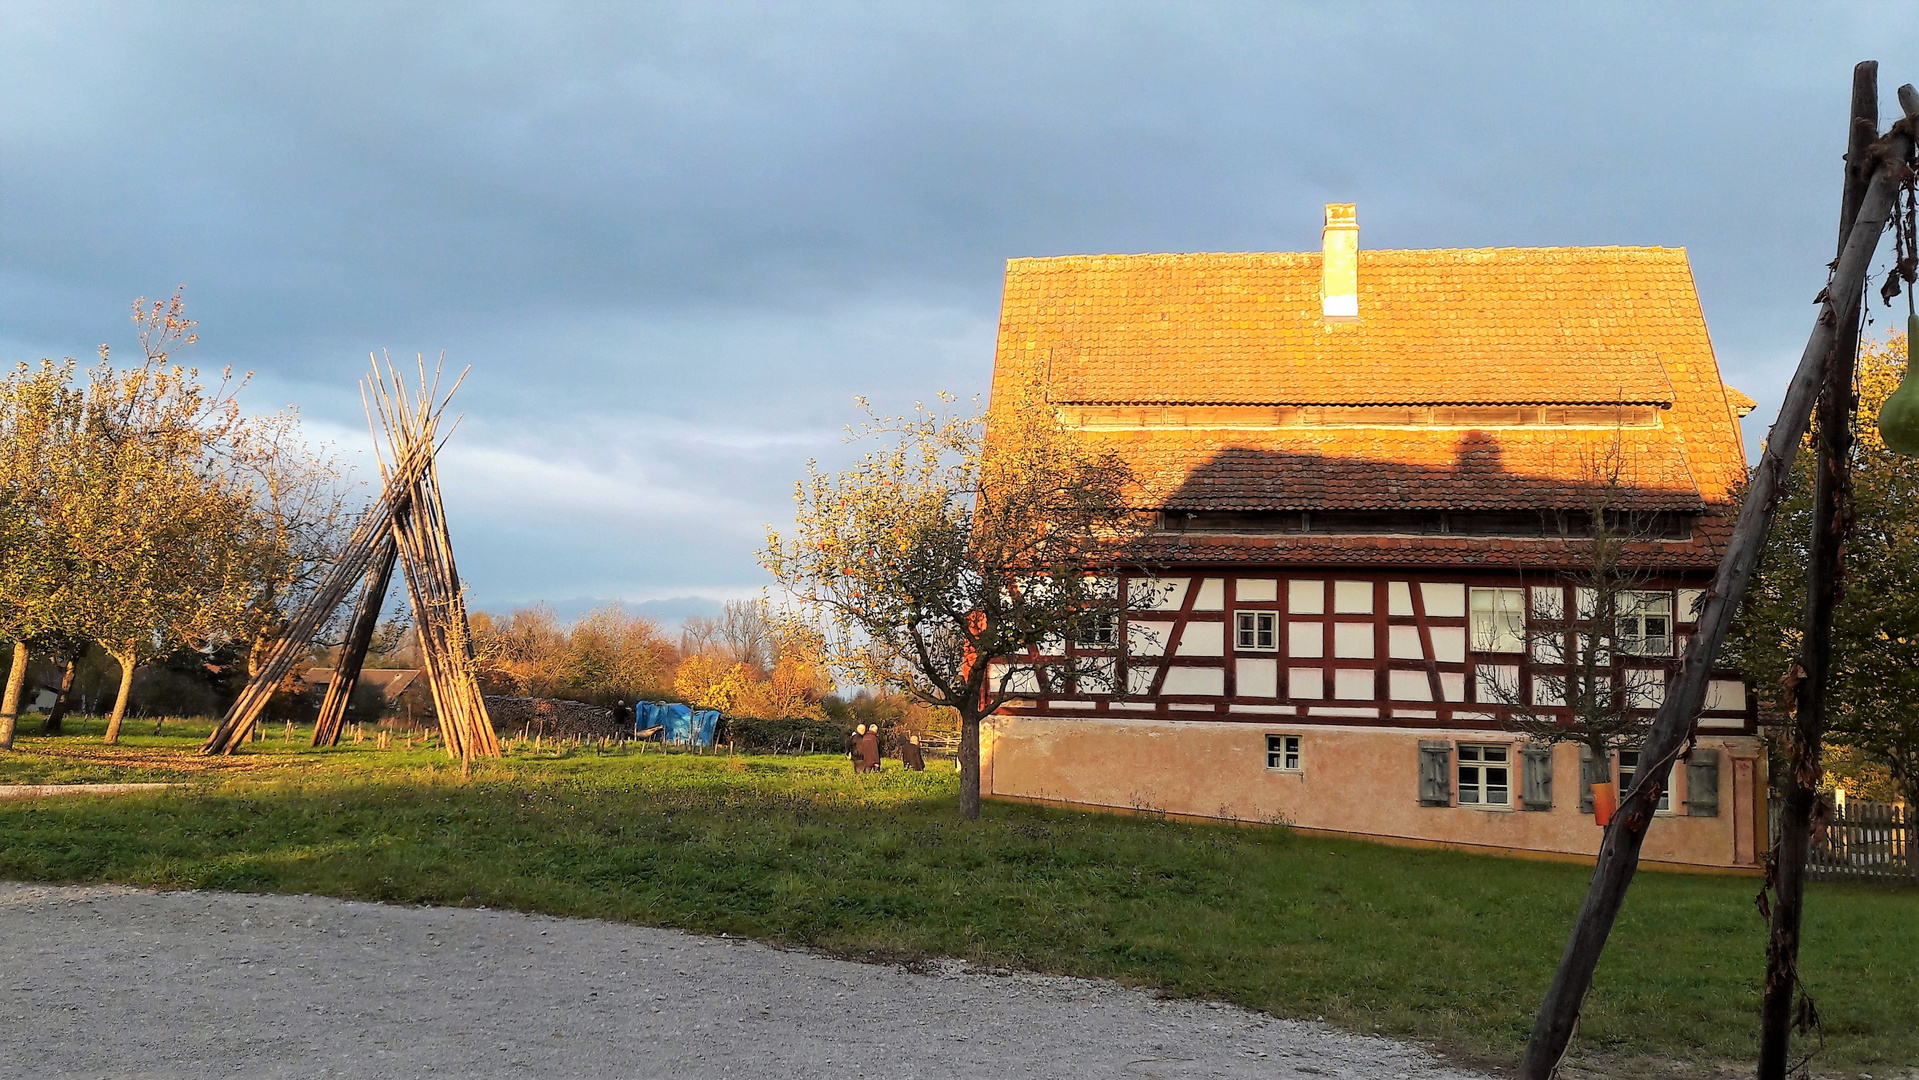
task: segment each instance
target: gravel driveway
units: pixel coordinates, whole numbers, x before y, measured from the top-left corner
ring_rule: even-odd
[[[483,910],[401,907],[318,898],[0,884],[0,1074],[38,1077],[775,1077],[779,1078],[1232,1077],[1468,1078],[1413,1046],[1204,1003],[1168,1001],[1099,981],[976,972],[956,963],[921,973],[643,927]]]

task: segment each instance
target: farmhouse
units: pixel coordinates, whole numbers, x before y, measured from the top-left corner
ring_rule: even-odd
[[[1354,206],[1327,206],[1323,252],[1019,258],[1008,263],[995,370],[995,399],[1033,381],[1076,437],[1122,452],[1140,478],[1139,509],[1156,514],[1151,565],[1124,575],[1130,610],[1063,648],[1113,658],[1110,683],[1031,680],[983,733],[983,793],[995,797],[1293,824],[1295,828],[1473,849],[1589,859],[1598,847],[1589,786],[1596,778],[1630,782],[1638,757],[1630,746],[1600,762],[1573,743],[1532,743],[1509,724],[1514,707],[1551,716],[1565,682],[1532,644],[1537,626],[1593,602],[1577,582],[1598,501],[1640,523],[1629,550],[1637,582],[1621,603],[1610,678],[1650,715],[1675,667],[1731,526],[1745,461],[1737,422],[1754,403],[1722,383],[1683,249],[1613,248],[1360,251]],[[1694,755],[1679,768],[1643,851],[1648,864],[1752,868],[1765,845],[1765,780],[1753,701],[1738,672],[1715,672]]]

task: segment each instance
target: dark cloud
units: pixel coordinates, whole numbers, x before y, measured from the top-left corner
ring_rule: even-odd
[[[700,5],[7,6],[11,61],[0,75],[11,108],[0,120],[0,338],[15,354],[78,353],[125,334],[125,302],[184,282],[206,335],[199,360],[257,369],[260,404],[292,400],[357,439],[356,377],[369,348],[438,352],[477,369],[464,396],[474,471],[456,474],[464,568],[481,592],[501,597],[717,594],[757,587],[751,533],[786,510],[784,492],[807,456],[845,453],[832,439],[859,393],[896,407],[941,388],[977,391],[988,374],[1001,264],[1009,256],[1095,251],[1311,249],[1323,201],[1357,200],[1368,247],[1647,244],[1688,247],[1727,378],[1770,406],[1803,338],[1831,245],[1850,66],[1883,57],[1888,104],[1914,40],[1912,7],[1453,5]]]

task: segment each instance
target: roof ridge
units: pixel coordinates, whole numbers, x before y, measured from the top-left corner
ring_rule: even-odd
[[[1596,246],[1554,246],[1532,247],[1496,246],[1469,248],[1374,249],[1361,248],[1358,254],[1363,260],[1394,256],[1535,255],[1607,254],[1636,256],[1685,257],[1687,248],[1650,245],[1600,245]],[[1323,253],[1316,251],[1241,251],[1237,252],[1188,252],[1084,253],[1042,256],[1021,256],[1008,258],[1007,265],[1107,261],[1225,259],[1321,259]]]

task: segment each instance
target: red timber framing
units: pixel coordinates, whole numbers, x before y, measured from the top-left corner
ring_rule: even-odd
[[[1576,604],[1574,586],[1559,572],[1318,569],[1257,567],[1226,569],[1213,565],[1128,576],[1121,584],[1131,599],[1113,649],[1064,644],[1073,655],[1110,657],[1117,670],[1112,683],[1129,691],[1119,695],[1098,687],[1069,687],[1054,679],[1002,710],[1009,716],[1093,717],[1285,724],[1500,730],[1505,727],[1505,704],[1479,700],[1481,676],[1520,679],[1520,692],[1532,701],[1533,658],[1521,652],[1477,652],[1471,629],[1471,589],[1521,589],[1526,620],[1534,619],[1536,590],[1557,590],[1562,605]],[[1670,657],[1620,656],[1620,668],[1661,672],[1668,684],[1697,617],[1691,598],[1711,583],[1706,575],[1676,574],[1652,578],[1641,589],[1673,594]],[[1702,734],[1749,735],[1757,733],[1756,699],[1737,671],[1716,671],[1699,727]],[[1234,620],[1239,613],[1271,613],[1274,648],[1241,648]]]

